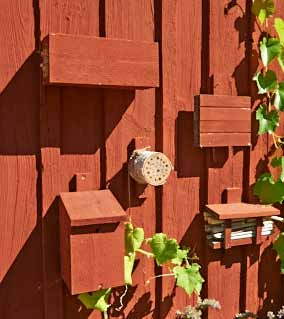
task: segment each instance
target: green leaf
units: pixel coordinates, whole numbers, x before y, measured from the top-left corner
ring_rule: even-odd
[[[281,173],[279,177],[279,180],[284,183],[284,156],[280,157],[274,157],[271,162],[272,167],[276,168],[281,166]]]
[[[274,132],[277,126],[279,126],[279,117],[278,112],[274,110],[269,112],[267,106],[263,104],[258,107],[256,114],[256,118],[259,122],[259,129],[258,134],[260,135],[266,133],[270,133]]]
[[[261,24],[263,24],[267,18],[273,15],[275,10],[274,0],[254,0],[252,7],[252,13],[260,20]]]
[[[78,298],[84,305],[87,309],[95,309],[100,311],[104,313],[106,313],[110,305],[108,304],[109,298],[111,292],[111,288],[107,288],[109,289],[102,289],[94,292],[90,294],[88,293],[84,293],[79,295]]]
[[[254,76],[253,80],[255,80],[257,84],[259,94],[264,94],[268,92],[273,91],[277,88],[277,79],[276,75],[274,71],[268,70],[264,76],[261,72],[259,72]]]
[[[284,51],[282,50],[277,59],[282,70],[283,72],[284,70]]]
[[[159,234],[156,234],[151,238],[147,240],[150,246],[155,259],[156,259],[157,264],[160,265],[164,263],[177,257],[177,253],[179,248],[179,246],[176,240],[174,239],[167,239],[167,238],[166,234],[162,233],[157,233]]]
[[[279,83],[277,91],[276,90],[275,95],[274,102],[273,103],[276,109],[280,111],[284,111],[284,82],[280,82],[282,83]]]
[[[125,284],[130,285],[132,285],[132,274],[135,261],[135,258],[136,254],[134,253],[126,256],[124,256],[124,274]]]
[[[188,267],[175,266],[173,270],[175,277],[177,281],[176,282],[177,286],[178,286],[184,289],[188,295],[191,295],[194,291],[198,294],[200,294],[204,280],[201,275],[199,271],[200,267],[201,266],[195,263],[191,265],[186,266]]]
[[[280,42],[278,39],[272,38],[267,39],[265,36],[260,43],[260,48],[261,58],[264,66],[267,67],[268,65],[274,58],[279,56],[281,52],[282,49],[281,48]]]
[[[138,249],[140,248],[144,240],[144,230],[141,228],[134,228],[134,226],[130,223],[126,223],[125,226],[125,246],[126,254],[133,253]]]
[[[265,173],[259,177],[253,189],[254,195],[258,196],[260,200],[263,204],[267,204],[282,203],[284,199],[284,183],[280,180],[279,179],[276,183],[274,180],[273,176],[269,173]]]
[[[280,18],[275,18],[274,22],[274,26],[278,34],[281,44],[284,45],[284,21]]]
[[[277,167],[281,166],[282,164],[282,160],[283,156],[281,157],[274,157],[271,162],[272,167],[276,168]]]
[[[182,261],[187,260],[187,255],[188,257],[189,250],[188,248],[182,249],[179,248],[177,252],[177,254],[176,258],[172,259],[172,263],[176,265],[180,265],[179,266],[184,262]]]
[[[284,233],[280,233],[278,237],[275,241],[273,245],[273,248],[277,253],[280,259],[281,263],[281,273],[284,274]]]

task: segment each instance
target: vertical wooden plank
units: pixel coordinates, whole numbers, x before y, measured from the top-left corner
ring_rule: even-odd
[[[257,200],[253,195],[253,185],[258,177],[264,172],[265,167],[265,163],[263,160],[263,156],[268,152],[268,140],[267,135],[258,136],[258,121],[256,121],[255,116],[256,109],[259,102],[258,98],[256,85],[251,80],[255,73],[258,67],[258,60],[257,56],[258,48],[258,43],[260,35],[258,28],[255,28],[255,20],[252,16],[249,27],[249,33],[252,40],[251,51],[249,52],[250,60],[249,68],[250,94],[252,97],[253,104],[252,109],[252,147],[246,158],[249,164],[249,170],[247,173],[246,180],[248,187],[245,191],[245,198],[251,202],[256,202]],[[253,312],[258,313],[261,302],[261,299],[259,295],[259,273],[260,251],[259,247],[252,246],[245,248],[244,257],[246,260],[246,273],[243,279],[244,281],[243,289],[245,290],[245,308]]]
[[[0,152],[0,290],[0,317],[10,319],[21,317],[43,319],[42,286],[42,254],[40,242],[41,236],[40,224],[37,220],[38,209],[37,204],[37,184],[38,180],[37,165],[39,161],[38,152],[38,116],[39,96],[38,92],[39,74],[39,61],[35,52],[36,46],[36,41],[34,33],[35,23],[33,3],[27,0],[13,1],[3,0],[0,4],[0,68],[1,72],[0,79],[0,131],[1,135]]]
[[[225,9],[228,4],[227,1],[212,1],[209,1],[210,10],[209,21],[209,45],[210,49],[209,62],[209,76],[213,81],[213,94],[243,95],[248,95],[249,91],[248,80],[248,60],[246,56],[246,48],[245,33],[249,26],[249,18],[250,12],[246,13],[246,1],[238,1],[239,6],[233,6],[225,13]],[[242,257],[242,248],[237,247],[221,252],[215,252],[209,249],[207,250],[208,264],[208,297],[216,299],[220,301],[222,308],[222,313],[208,311],[210,318],[227,318],[232,317],[239,312],[241,294],[240,289],[240,285]],[[219,148],[207,151],[208,183],[208,203],[221,203],[222,197],[226,188],[233,187],[243,188],[243,172],[244,152],[244,148],[233,148]],[[230,277],[230,287],[227,281]]]
[[[102,144],[102,122],[103,117],[101,93],[97,89],[73,88],[42,88],[41,100],[41,133],[40,137],[42,166],[42,201],[44,264],[45,300],[45,318],[60,319],[64,317],[77,318],[78,312],[81,306],[76,297],[71,297],[62,283],[59,265],[58,207],[57,199],[59,192],[70,190],[72,177],[77,173],[92,172],[94,177],[93,185],[99,189],[101,182],[100,162],[101,164],[100,151]],[[62,1],[48,0],[40,0],[40,9],[41,35],[43,39],[50,32],[58,32],[70,34],[99,35],[99,0],[66,0]]]
[[[201,80],[201,61],[200,57],[201,47],[201,29],[202,3],[198,1],[188,1],[164,0],[160,2],[161,18],[161,39],[162,93],[162,109],[163,117],[158,120],[163,124],[162,141],[163,151],[170,159],[176,168],[171,177],[163,187],[162,202],[162,231],[175,238],[183,245],[191,246],[200,255],[202,264],[202,246],[204,241],[199,239],[203,237],[202,218],[198,213],[203,195],[198,192],[203,182],[204,167],[204,158],[201,150],[193,147],[193,122],[194,96],[200,92]],[[175,288],[175,280],[165,276],[162,283],[162,298],[160,318],[174,318],[176,310],[184,310],[185,306],[195,301],[188,297],[181,288]]]
[[[146,237],[152,236],[155,231],[155,205],[154,188],[147,186],[144,199],[138,199],[132,182],[128,183],[127,165],[128,157],[128,151],[131,147],[134,138],[139,137],[149,141],[145,147],[150,145],[154,150],[155,140],[154,142],[155,89],[132,91],[104,90],[105,124],[106,156],[106,178],[108,186],[131,216],[134,224],[144,228]],[[150,41],[154,41],[154,9],[152,0],[105,0],[105,37]],[[145,285],[146,281],[155,274],[153,262],[143,256],[139,256],[139,260],[133,275],[134,287],[128,291],[121,314],[113,311],[113,317],[126,318],[152,318],[155,305],[155,281],[151,281],[150,285]],[[120,288],[120,294],[124,291]],[[129,203],[129,193],[131,194]]]

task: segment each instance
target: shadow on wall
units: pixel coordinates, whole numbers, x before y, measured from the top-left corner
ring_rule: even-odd
[[[280,262],[277,258],[277,254],[272,248],[272,244],[265,248],[261,255],[260,259],[258,277],[258,296],[261,301],[262,305],[259,310],[258,314],[261,318],[265,318],[268,311],[276,312],[282,308],[283,302],[283,293],[279,293],[283,291],[283,275],[280,274]]]
[[[102,129],[103,119],[101,111],[103,106],[102,101],[99,110],[95,108],[92,97],[96,95],[97,89],[82,88],[78,89],[61,88],[61,99],[74,101],[70,104],[64,102],[59,113],[62,121],[61,126],[60,145],[52,138],[44,138],[45,144],[41,146],[40,135],[40,79],[39,56],[34,52],[24,63],[1,93],[0,98],[0,129],[1,137],[0,150],[1,176],[0,183],[2,194],[0,203],[1,207],[1,219],[6,222],[0,223],[0,234],[4,235],[8,232],[13,235],[12,241],[5,241],[6,236],[0,241],[1,261],[1,270],[8,271],[0,285],[0,317],[5,319],[28,318],[44,318],[44,303],[51,306],[48,311],[53,314],[55,319],[61,313],[62,295],[62,283],[59,267],[59,243],[57,197],[56,197],[42,220],[42,186],[41,173],[42,169],[40,147],[61,148],[61,155],[78,154],[94,154],[100,148],[102,171],[105,167],[105,141],[116,126],[135,97],[135,91],[120,91],[121,100],[117,99],[116,107],[108,118],[107,130],[98,132],[98,128]],[[110,182],[111,189],[118,194],[119,184],[118,179],[124,178],[120,172]],[[89,318],[90,311],[82,311],[82,318]],[[83,94],[89,103],[85,106],[80,99]],[[73,176],[66,176],[66,186]],[[144,295],[140,302],[144,305],[146,299]],[[136,313],[135,308],[132,312],[132,319]],[[124,165],[121,172],[125,172]],[[135,204],[141,205],[140,201]],[[85,143],[87,138],[89,142]]]
[[[36,188],[38,183],[39,155],[38,151],[39,139],[39,62],[37,54],[33,53],[24,63],[1,93],[0,98],[0,132],[1,136],[0,151],[0,183],[1,193],[0,197],[1,215],[0,232],[2,236],[0,241],[1,261],[1,272],[7,273],[0,285],[0,317],[5,319],[28,318],[43,318],[43,311],[42,296],[43,292],[42,273],[41,218],[40,197],[37,204],[37,192]]]

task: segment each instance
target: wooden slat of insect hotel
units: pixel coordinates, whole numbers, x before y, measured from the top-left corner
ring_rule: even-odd
[[[200,95],[195,98],[195,126],[194,130],[195,138],[195,145],[202,147],[236,146],[249,146],[251,143],[251,109],[250,111],[251,101],[250,97],[242,96],[209,95]]]

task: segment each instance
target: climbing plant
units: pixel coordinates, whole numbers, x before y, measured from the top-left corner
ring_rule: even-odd
[[[259,43],[259,48],[261,64],[261,69],[255,75],[253,79],[256,83],[258,89],[258,93],[261,97],[261,102],[256,111],[256,118],[259,123],[258,135],[269,133],[272,137],[275,148],[283,151],[284,137],[277,134],[277,129],[279,126],[280,116],[284,109],[284,81],[279,80],[274,70],[270,69],[270,66],[273,61],[277,61],[284,73],[284,20],[278,17],[274,18],[275,10],[275,4],[274,0],[254,0],[252,6],[252,12],[257,18],[258,25],[261,31],[261,35]],[[282,204],[284,200],[284,155],[280,157],[274,157],[271,162],[272,168],[280,167],[281,172],[276,179],[270,172],[266,172],[258,178],[254,188],[254,194],[258,196],[260,200],[263,204],[273,204],[278,203]],[[284,233],[280,233],[274,244],[274,248],[277,252],[281,261],[281,272],[284,273]],[[272,28],[269,27],[268,22],[269,17],[272,21]]]
[[[199,296],[204,280],[200,273],[200,266],[197,262],[198,258],[195,253],[191,253],[189,248],[185,247],[180,247],[176,239],[168,238],[166,234],[162,233],[156,233],[151,238],[145,239],[143,228],[138,227],[134,227],[132,223],[128,222],[125,225],[125,246],[124,267],[124,271],[126,290],[124,294],[127,292],[127,287],[132,285],[132,274],[136,258],[138,254],[142,254],[154,260],[158,266],[165,265],[169,272],[160,276],[166,277],[170,276],[175,278],[177,286],[181,287],[189,295],[195,293]],[[79,300],[84,304],[87,309],[96,309],[100,311],[104,314],[104,319],[108,318],[108,308],[110,307],[109,300],[111,292],[111,288],[103,289],[90,293],[85,293],[78,296]],[[150,285],[150,280],[158,277],[152,277],[145,283]],[[149,250],[142,249],[143,243]]]

